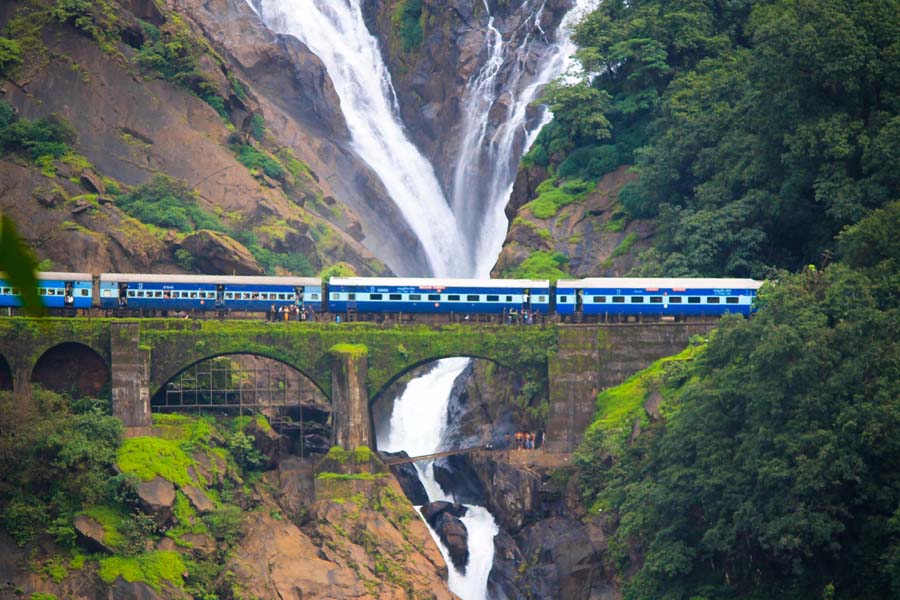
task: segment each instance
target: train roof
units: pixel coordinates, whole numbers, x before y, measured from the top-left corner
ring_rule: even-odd
[[[88,273],[51,272],[49,270],[44,272],[37,272],[36,276],[38,280],[54,280],[77,281],[92,281],[92,274]],[[0,272],[0,280],[7,281],[8,274]]]
[[[259,285],[270,284],[300,286],[321,286],[321,279],[312,277],[283,277],[249,276],[203,275],[191,275],[129,274],[104,273],[100,275],[100,282],[151,283],[193,283],[216,284],[254,284]]]
[[[409,278],[399,277],[395,278],[375,277],[332,277],[329,281],[329,285],[368,286],[402,286],[427,288],[470,287],[521,288],[549,288],[549,280],[505,279],[446,278]]]
[[[602,288],[620,288],[671,289],[675,288],[696,289],[759,289],[764,282],[758,280],[738,278],[620,278],[561,279],[557,281],[557,288],[583,288],[587,287]]]

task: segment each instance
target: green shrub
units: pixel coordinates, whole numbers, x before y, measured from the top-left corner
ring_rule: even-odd
[[[7,73],[13,66],[21,63],[23,58],[23,53],[20,44],[16,41],[4,37],[0,37],[0,75]],[[6,125],[0,115],[0,127]]]
[[[174,551],[155,551],[132,557],[125,557],[117,556],[101,559],[99,573],[102,580],[107,583],[112,583],[119,576],[129,582],[134,582],[138,581],[146,583],[159,592],[164,582],[168,582],[176,587],[180,587],[184,585],[183,574],[187,568],[179,553]]]
[[[609,144],[602,145],[592,145],[579,148],[573,151],[559,166],[557,170],[558,175],[563,178],[579,178],[591,180],[597,180],[620,165],[622,157],[617,146]]]
[[[265,120],[263,116],[255,112],[251,118],[250,127],[251,134],[256,140],[262,141],[265,134]]]
[[[265,458],[255,447],[253,438],[242,431],[236,431],[228,436],[226,441],[227,447],[238,465],[247,470],[255,470],[260,468],[265,462]]]
[[[563,269],[568,263],[568,258],[563,254],[559,252],[541,251],[536,251],[526,259],[517,267],[508,273],[509,277],[518,278],[549,279],[555,281],[560,278],[568,277],[569,273]]]
[[[285,169],[279,162],[270,156],[250,145],[242,144],[237,149],[237,160],[251,171],[256,170],[260,170],[269,177],[276,180],[283,181],[285,177]]]
[[[358,275],[352,266],[345,262],[339,262],[321,270],[318,277],[324,280],[334,277],[352,277]]]
[[[5,120],[7,124],[0,129],[0,151],[21,154],[34,161],[38,161],[41,157],[60,158],[70,151],[69,144],[75,141],[75,134],[70,125],[61,118],[54,115],[47,119],[32,120],[24,119],[15,120],[8,107],[0,110],[0,123]]]
[[[162,227],[172,228],[185,232],[201,229],[223,231],[223,227],[218,219],[201,208],[197,201],[197,195],[187,183],[158,172],[149,182],[136,187],[130,193],[117,197],[117,205],[127,213],[141,221]]]
[[[237,541],[242,534],[244,518],[243,513],[237,506],[226,506],[202,517],[210,532],[216,540],[226,545],[230,545]]]
[[[397,28],[402,45],[404,51],[408,52],[419,47],[422,43],[424,37],[424,33],[421,22],[422,12],[422,0],[402,0],[396,7],[393,14],[392,19],[395,28]]]

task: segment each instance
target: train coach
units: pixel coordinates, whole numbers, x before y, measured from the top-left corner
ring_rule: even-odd
[[[122,274],[105,273],[100,275],[100,307],[107,309],[128,309],[158,311],[205,311],[224,310],[254,312],[268,312],[274,304],[275,308],[293,305],[303,306],[315,312],[321,312],[323,305],[323,292],[321,279],[305,277],[222,276]]]
[[[85,273],[37,272],[39,296],[45,307],[55,309],[91,309],[93,300],[93,278],[91,274]],[[14,287],[0,275],[0,307],[22,307],[22,300],[18,289]]]
[[[335,313],[357,312],[362,313],[499,314],[525,310],[546,315],[550,310],[550,286],[548,280],[529,280],[521,279],[499,280],[420,278],[386,278],[344,277],[330,279],[328,283],[328,311]]]
[[[751,314],[753,301],[763,282],[749,279],[677,278],[588,278],[575,280],[558,280],[555,289],[555,309],[557,314],[567,316],[579,314],[590,315],[606,320],[639,315],[657,318],[668,317],[679,320],[687,317],[710,316],[720,316],[727,313]]]

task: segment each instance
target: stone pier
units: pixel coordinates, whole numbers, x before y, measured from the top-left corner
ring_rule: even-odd
[[[349,344],[339,344],[329,350],[332,363],[332,378],[333,438],[334,444],[348,450],[363,446],[372,447],[372,438],[368,407],[367,379],[368,351],[365,345]]]

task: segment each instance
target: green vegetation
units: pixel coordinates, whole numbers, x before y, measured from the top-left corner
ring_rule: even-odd
[[[409,52],[417,48],[422,44],[424,37],[424,32],[422,23],[423,19],[423,5],[422,0],[401,0],[394,9],[392,17],[392,22],[400,38],[403,50]]]
[[[157,173],[150,181],[135,187],[132,191],[117,198],[116,204],[127,213],[141,221],[161,227],[173,228],[183,232],[189,232],[199,229],[224,230],[218,219],[201,208],[198,203],[198,196],[187,183],[162,173]]]
[[[39,533],[50,529],[61,542],[69,543],[75,539],[71,524],[74,515],[85,507],[103,503],[109,494],[107,485],[122,426],[118,420],[89,407],[88,403],[74,404],[66,397],[39,389],[34,392],[34,403],[24,403],[9,392],[0,392],[0,448],[0,503],[3,526],[19,545],[24,545]],[[83,406],[87,412],[77,412]]]
[[[504,272],[504,277],[534,279],[550,279],[553,283],[558,279],[568,277],[569,273],[564,269],[568,263],[568,257],[558,251],[535,251],[516,268]]]
[[[164,583],[168,583],[176,587],[184,586],[183,574],[187,569],[186,565],[180,554],[174,551],[157,551],[145,553],[134,557],[123,557],[117,556],[101,559],[99,573],[102,580],[107,583],[111,583],[120,576],[127,581],[132,582],[139,581],[147,583],[159,593]]]
[[[280,181],[285,178],[285,170],[279,161],[262,151],[249,144],[241,144],[236,147],[237,160],[251,171],[251,173],[260,172],[273,179]]]
[[[47,119],[17,119],[14,112],[8,103],[0,101],[0,154],[11,154],[23,157],[37,164],[42,158],[59,159],[71,151],[70,146],[75,140],[75,132],[67,122],[55,115]]]
[[[192,34],[188,26],[179,15],[170,12],[164,25],[160,28],[146,22],[141,22],[145,38],[144,43],[135,55],[134,61],[148,71],[156,73],[168,80],[194,93],[214,108],[223,119],[227,121],[228,117],[224,99],[220,94],[214,81],[200,67],[200,58],[205,54],[213,54],[213,60],[218,62],[217,58],[206,45]]]
[[[317,276],[323,280],[327,280],[333,277],[353,277],[358,275],[352,266],[345,262],[338,262],[321,270]]]
[[[110,42],[116,39],[120,28],[117,16],[111,5],[105,0],[56,0],[54,5],[50,10],[51,16],[59,22],[70,24],[99,43],[104,50],[111,49]]]
[[[896,77],[897,5],[891,0],[842,1],[784,0],[757,2],[707,3],[617,0],[603,3],[577,26],[574,36],[586,77],[575,85],[550,85],[545,97],[556,117],[541,133],[526,162],[548,166],[559,177],[593,180],[621,164],[636,164],[640,179],[622,189],[619,199],[632,216],[656,218],[659,230],[655,250],[646,254],[639,272],[647,275],[764,276],[770,266],[794,269],[819,260],[821,251],[834,248],[834,237],[841,229],[900,196],[896,148],[900,147],[900,78]],[[552,206],[547,202],[538,209],[550,215]]]
[[[525,205],[536,218],[545,219],[555,216],[559,209],[579,200],[593,188],[593,184],[579,179],[560,182],[552,178],[543,182],[536,190],[539,195],[536,199]]]
[[[16,41],[0,36],[0,76],[4,75],[10,71],[14,66],[20,64],[23,59],[23,55],[21,45]]]
[[[627,573],[624,597],[632,600],[705,598],[709,600],[772,598],[890,598],[900,593],[900,441],[894,433],[900,426],[900,354],[895,333],[900,330],[900,202],[893,202],[843,232],[837,241],[842,260],[821,270],[810,267],[794,275],[782,272],[761,290],[755,318],[727,317],[695,360],[667,369],[661,378],[645,373],[601,395],[600,409],[577,456],[586,499],[595,509],[613,513],[618,524],[609,548],[620,573]],[[644,380],[661,380],[663,420],[643,423],[642,432],[631,441],[622,433],[648,389]]]
[[[41,316],[46,313],[43,304],[38,292],[38,283],[35,273],[37,269],[37,262],[32,252],[20,237],[12,220],[6,214],[0,214],[0,272],[3,272],[11,285],[19,289],[26,312],[31,316]]]

